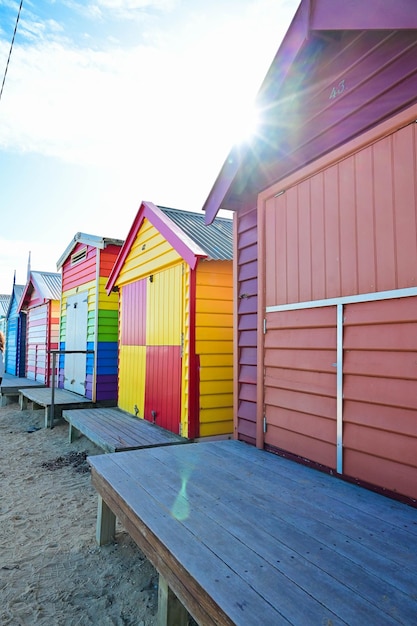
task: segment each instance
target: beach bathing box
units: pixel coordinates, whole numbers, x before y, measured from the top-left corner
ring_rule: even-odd
[[[308,462],[390,494],[417,499],[417,76],[417,13],[415,0],[351,2],[343,0],[302,0],[257,96],[261,120],[259,131],[244,150],[241,146],[231,150],[205,203],[206,220],[209,224],[220,208],[234,210],[237,268],[235,275],[235,424],[239,439]]]
[[[204,214],[159,207],[149,202],[142,202],[107,284],[108,294],[118,289],[120,307],[119,356],[119,408],[185,437],[192,438],[231,434],[233,426],[232,397],[233,384],[232,361],[233,346],[232,341],[232,223],[230,219],[218,218],[208,229],[204,224]]]
[[[6,318],[6,329],[5,372],[11,375],[19,377],[25,377],[26,338],[26,313],[19,311],[19,305],[24,289],[24,285],[17,285],[14,282],[10,298]]]
[[[117,402],[117,379],[118,297],[117,293],[106,294],[105,287],[108,277],[122,245],[121,240],[96,236],[78,232],[74,237],[57,263],[57,269],[62,269],[62,287],[59,349],[63,351],[84,351],[85,353],[66,353],[59,356],[59,387],[76,393],[96,402],[107,403],[114,406]]]
[[[4,294],[0,294],[0,331],[2,331],[6,335],[6,331],[7,315],[11,296],[9,295]]]
[[[26,345],[25,378],[38,381],[50,387],[51,379],[51,360],[50,350],[57,350],[59,345],[59,330],[61,287],[61,275],[57,273],[31,271],[26,285],[23,291],[18,307],[18,311],[26,314]]]

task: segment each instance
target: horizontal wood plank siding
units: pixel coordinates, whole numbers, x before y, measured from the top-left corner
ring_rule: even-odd
[[[235,408],[235,419],[238,438],[254,445],[256,441],[256,418],[257,404],[256,400],[257,388],[257,342],[258,272],[257,229],[257,213],[256,208],[243,213],[236,214],[237,226],[237,251],[238,256],[237,265],[238,269],[236,278],[237,284],[237,338],[238,344],[235,348],[238,352],[237,366],[238,370],[235,374],[238,388],[237,393],[238,398]]]
[[[195,351],[199,358],[200,400],[199,418],[200,422],[200,437],[233,433],[233,277],[231,261],[199,261],[196,272]]]
[[[265,377],[264,399],[267,428],[265,435],[265,445],[288,451],[331,468],[335,468],[336,458],[336,314],[335,307],[317,309],[308,309],[303,311],[271,313],[267,314],[267,331],[265,337],[264,357]]]
[[[139,232],[119,273],[116,283],[119,286],[123,285],[144,277],[148,277],[155,272],[182,260],[180,256],[163,236],[151,223],[146,217],[142,224]]]
[[[417,297],[347,305],[344,309],[344,472],[348,475],[417,499],[417,402],[416,398],[417,380]]]
[[[97,249],[93,246],[88,246],[78,242],[64,263],[62,270],[62,291],[66,292],[83,284],[96,279],[96,261]],[[70,257],[86,248],[86,257],[79,262],[72,264]]]
[[[106,246],[103,250],[100,250],[100,267],[99,272],[101,277],[108,278],[113,268],[115,262],[119,254],[121,247],[117,245],[110,244]]]

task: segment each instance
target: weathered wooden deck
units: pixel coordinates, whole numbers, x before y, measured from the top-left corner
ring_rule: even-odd
[[[79,408],[87,406],[94,406],[94,402],[87,398],[79,395],[67,390],[56,388],[54,390],[54,407],[52,416],[52,388],[25,388],[19,389],[19,401],[21,410],[26,409],[29,401],[33,403],[33,409],[45,407],[45,427],[49,427],[55,418],[62,416],[62,410],[65,408]]]
[[[189,443],[187,439],[142,419],[137,418],[130,415],[118,408],[102,408],[98,408],[71,410],[64,409],[61,416],[69,422],[69,438],[70,442],[81,433],[106,452],[117,452],[155,446]]]
[[[19,396],[19,390],[23,388],[45,388],[45,384],[41,383],[40,382],[22,377],[17,377],[6,373],[4,374],[2,382],[0,386],[0,406],[4,406],[14,398],[17,400]]]
[[[236,441],[223,441],[150,449],[91,457],[92,482],[99,494],[98,543],[106,543],[114,534],[115,515],[158,571],[163,582],[161,589],[169,588],[200,625],[277,626],[282,624],[305,625],[410,625],[417,623],[417,510],[354,485]],[[161,611],[161,624],[184,624],[176,619],[165,618],[166,605]]]

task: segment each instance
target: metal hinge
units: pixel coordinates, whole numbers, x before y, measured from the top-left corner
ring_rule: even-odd
[[[266,318],[264,318],[263,323],[263,333],[266,334],[267,330],[267,322]]]
[[[184,347],[184,333],[181,333],[180,346],[180,355],[181,359],[183,357]]]
[[[266,433],[267,431],[267,419],[265,414],[263,417],[263,433]]]

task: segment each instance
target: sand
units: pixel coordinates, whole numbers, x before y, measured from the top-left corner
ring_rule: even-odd
[[[11,404],[0,409],[0,625],[5,626],[43,625],[48,626],[85,626],[89,625],[152,626],[156,624],[157,595],[157,573],[121,526],[117,526],[116,538],[113,544],[99,548],[95,541],[97,495],[91,484],[90,472],[83,456],[103,453],[84,437],[70,444],[68,440],[68,426],[66,422],[58,422],[52,430],[43,428],[44,411],[20,410],[18,404]]]

